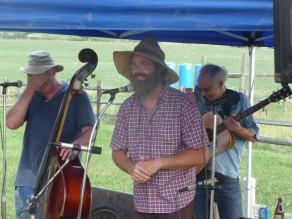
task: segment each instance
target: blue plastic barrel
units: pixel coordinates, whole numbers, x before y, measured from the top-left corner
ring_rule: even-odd
[[[181,65],[180,63],[179,80],[179,87],[185,86],[183,87],[187,88],[193,88],[192,78],[193,78],[192,68],[192,64],[186,63],[182,63]]]
[[[201,68],[201,64],[196,64],[195,66],[194,81],[194,88],[197,84],[197,80],[199,75],[199,71]]]
[[[174,63],[168,62],[170,63],[166,63],[168,67],[175,71],[176,73],[176,64]],[[177,84],[176,86],[177,83],[174,83],[169,86],[175,88],[176,88]]]

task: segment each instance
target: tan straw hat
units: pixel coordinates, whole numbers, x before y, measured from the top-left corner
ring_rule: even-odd
[[[38,50],[40,51],[34,51],[29,55],[28,62],[28,66],[24,67],[21,67],[20,70],[21,71],[25,73],[32,74],[41,74],[53,68],[55,68],[57,73],[58,72],[63,71],[64,67],[61,65],[56,65],[54,62],[53,58],[52,58],[50,53],[46,51]]]
[[[114,51],[113,56],[114,62],[118,72],[128,79],[130,80],[131,70],[129,66],[131,63],[131,59],[133,54],[135,54],[143,56],[155,62],[160,64],[167,69],[168,74],[166,75],[165,80],[170,84],[174,83],[178,81],[178,75],[170,68],[165,64],[165,55],[163,51],[161,49],[157,42],[153,37],[149,36],[145,38],[134,48],[134,51]]]

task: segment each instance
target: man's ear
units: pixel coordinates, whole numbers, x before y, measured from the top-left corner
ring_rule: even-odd
[[[221,80],[219,83],[220,88],[222,88],[224,85],[224,81]]]

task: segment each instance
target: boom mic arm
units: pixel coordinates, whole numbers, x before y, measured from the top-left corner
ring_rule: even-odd
[[[200,187],[206,187],[210,185],[211,185],[212,181],[211,179],[209,179],[205,180],[199,181],[194,184],[188,186],[178,190],[178,192],[192,191],[195,190]],[[217,183],[218,182],[217,178],[216,177],[214,183]]]
[[[101,93],[103,94],[115,94],[125,92],[132,92],[133,90],[132,86],[133,85],[129,84],[123,87],[112,89],[106,90]]]

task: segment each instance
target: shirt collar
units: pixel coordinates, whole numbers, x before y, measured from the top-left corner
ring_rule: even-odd
[[[163,89],[158,98],[157,104],[158,103],[166,99],[167,98],[167,94],[168,94],[170,90],[170,86],[169,85],[165,85],[164,89]],[[137,101],[142,102],[141,100],[142,100],[140,96],[139,95],[135,93],[134,96],[134,97]]]

